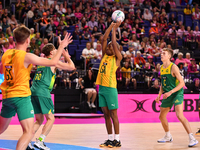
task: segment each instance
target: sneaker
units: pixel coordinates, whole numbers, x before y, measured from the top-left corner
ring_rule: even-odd
[[[200,135],[200,128],[196,133],[195,135]]]
[[[35,144],[34,142],[34,147],[35,147],[41,150],[49,150],[51,149],[45,146],[47,145],[43,144],[45,143],[39,140],[37,138]]]
[[[121,147],[121,142],[116,140],[116,139],[112,142],[112,146],[109,145],[108,147],[112,148],[115,147]]]
[[[189,143],[188,147],[192,147],[196,145],[197,143],[198,145],[198,142],[194,137],[189,139]]]
[[[93,104],[95,103],[91,103],[91,107],[94,108],[95,108],[97,107]]]
[[[98,146],[103,147],[109,146],[109,147],[113,145],[111,144],[113,144],[111,140],[107,139],[109,140],[107,140],[103,143]]]
[[[27,147],[26,150],[34,150],[36,149],[32,146],[31,142],[30,142]]]
[[[172,142],[173,140],[172,136],[168,137],[165,135],[164,138],[158,140],[157,142],[162,143],[168,142]]]
[[[87,102],[89,108],[91,108],[91,106],[90,102]]]

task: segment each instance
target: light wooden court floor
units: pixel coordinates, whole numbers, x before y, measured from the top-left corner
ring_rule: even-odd
[[[196,146],[191,148],[188,147],[188,136],[185,131],[182,125],[178,122],[179,123],[170,123],[170,131],[173,137],[174,141],[171,143],[157,143],[157,139],[164,137],[164,132],[160,123],[142,123],[120,124],[120,137],[122,144],[122,148],[114,148],[121,150],[200,150],[200,143]],[[103,149],[112,149],[110,148],[99,148],[99,144],[103,142],[107,137],[107,136],[104,124],[67,124],[63,125],[54,125],[52,130],[45,140],[45,142],[56,143],[75,145]],[[18,125],[10,125],[8,129],[1,136],[0,134],[0,139],[17,140],[21,134],[21,127]],[[191,122],[190,124],[192,128],[194,134],[200,126],[200,122]],[[40,136],[41,128],[35,135],[34,139]],[[200,137],[196,137],[199,142],[200,141]]]

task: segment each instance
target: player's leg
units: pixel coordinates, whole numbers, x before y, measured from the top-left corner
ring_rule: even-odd
[[[34,128],[35,134],[37,132],[39,128],[42,124],[44,120],[44,115],[40,113],[41,114],[35,114],[35,118],[36,120],[34,124]]]
[[[183,103],[175,106],[176,115],[177,117],[184,127],[189,136],[189,145],[187,146],[191,147],[197,144],[198,142],[194,137],[189,123],[187,119],[184,117],[183,112]]]
[[[157,142],[163,142],[161,143],[166,142],[172,142],[173,140],[169,130],[169,127],[168,122],[166,117],[169,111],[170,111],[170,107],[161,107],[160,111],[160,115],[159,118],[161,122],[163,128],[165,132],[166,133],[164,137],[158,140]]]
[[[99,86],[99,108],[100,106],[104,114],[106,129],[107,130],[108,138],[105,142],[100,144],[99,146],[102,147],[110,145],[112,145],[113,138],[112,129],[112,125],[110,115],[110,113],[108,109],[105,97],[104,93],[103,95],[104,91],[102,90],[106,87]]]
[[[46,114],[44,115],[47,121],[44,126],[42,130],[42,134],[46,136],[48,135],[52,128],[55,121],[55,119],[54,114],[50,113],[52,114]]]
[[[5,118],[1,116],[0,117],[0,134],[2,134],[8,127],[12,119],[13,118]]]
[[[21,121],[20,122],[23,132],[23,133],[19,140],[18,141],[16,148],[16,150],[25,150],[27,147],[32,138],[33,138],[34,134],[34,128],[33,130],[34,122],[34,118],[27,118],[29,119],[25,119]]]

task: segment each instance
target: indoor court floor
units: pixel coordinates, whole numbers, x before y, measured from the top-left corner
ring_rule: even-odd
[[[160,123],[120,123],[120,137],[122,144],[122,148],[116,148],[114,149],[127,150],[192,150],[200,150],[200,143],[190,149],[188,146],[189,140],[187,135],[183,127],[179,121],[175,123],[170,123],[170,131],[174,139],[172,143],[157,143],[157,139],[162,138],[165,134]],[[55,124],[52,129],[52,130],[45,140],[46,145],[52,149],[50,150],[95,150],[99,149],[106,150],[112,148],[100,148],[99,145],[101,143],[107,138],[106,130],[105,129],[105,125],[101,123],[96,124]],[[6,131],[0,136],[0,150],[14,150],[17,140],[22,133],[20,125],[10,125]],[[192,128],[193,134],[197,131],[200,126],[200,122],[189,122]],[[34,139],[40,136],[41,128],[35,135]],[[196,136],[197,140],[200,142],[200,137]]]

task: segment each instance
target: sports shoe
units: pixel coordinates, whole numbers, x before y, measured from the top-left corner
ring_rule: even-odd
[[[198,141],[193,137],[191,138],[189,138],[189,143],[188,147],[192,147],[196,145],[197,143],[198,145]]]
[[[87,102],[89,108],[91,108],[91,106],[90,102]]]
[[[112,148],[115,147],[121,147],[121,142],[119,140],[119,143],[116,139],[112,142],[112,146],[109,145],[108,147]]]
[[[35,147],[41,150],[49,150],[51,149],[45,146],[47,145],[43,144],[45,143],[39,140],[37,138],[35,144],[34,142],[34,147]]]
[[[94,108],[95,108],[97,107],[93,104],[95,103],[91,103],[91,107]]]
[[[168,142],[172,142],[173,140],[172,136],[169,136],[169,137],[165,135],[164,138],[157,140],[157,142],[162,143]]]
[[[108,147],[112,146],[113,142],[112,144],[113,141],[112,141],[108,139],[109,140],[107,140],[103,143],[98,146],[103,147],[108,146]]]
[[[32,146],[31,142],[30,142],[27,147],[26,150],[34,150],[36,149]]]
[[[196,133],[195,135],[200,135],[200,128]]]

